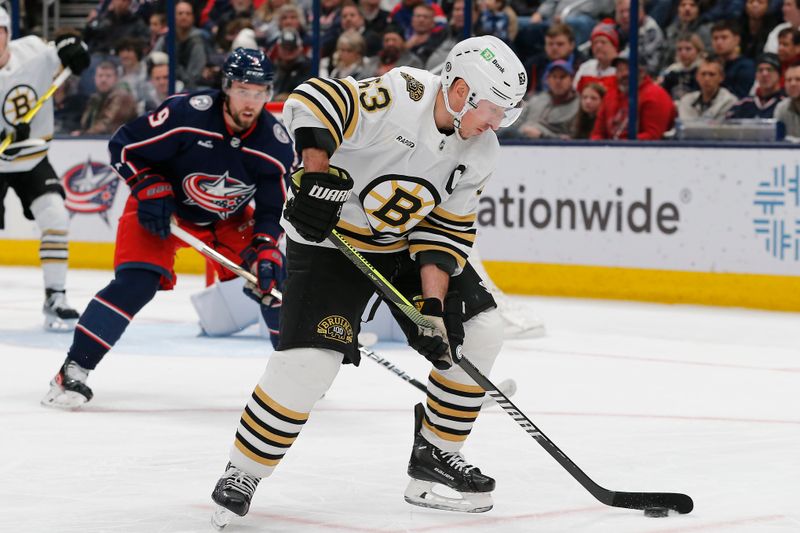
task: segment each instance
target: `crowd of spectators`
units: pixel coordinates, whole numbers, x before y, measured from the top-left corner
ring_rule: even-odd
[[[472,35],[492,34],[508,43],[518,54],[529,74],[529,89],[522,118],[502,136],[507,138],[624,139],[628,134],[629,21],[636,15],[639,27],[638,139],[654,140],[672,136],[677,121],[720,121],[780,118],[790,138],[800,138],[800,0],[641,0],[639,12],[632,15],[629,0],[475,0],[472,4]],[[155,109],[167,96],[169,66],[166,51],[167,19],[163,0],[101,0],[81,31],[92,56],[92,66],[78,79],[69,80],[55,95],[57,132],[71,134],[109,134],[132,116]],[[179,0],[175,5],[178,91],[220,87],[220,66],[229,52],[239,46],[263,49],[276,65],[274,100],[283,101],[296,86],[311,76],[311,0]],[[464,0],[321,0],[321,76],[363,78],[380,75],[399,65],[439,71],[452,45],[464,37],[465,7]]]

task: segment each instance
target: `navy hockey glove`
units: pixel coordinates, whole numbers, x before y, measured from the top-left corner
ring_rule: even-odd
[[[64,35],[55,39],[55,43],[59,59],[65,68],[69,67],[74,75],[78,75],[90,65],[90,58],[86,44],[78,37],[72,35]]]
[[[163,239],[169,238],[170,232],[170,220],[176,209],[173,191],[171,185],[160,176],[152,174],[143,176],[131,185],[131,192],[138,201],[137,213],[139,222],[147,231]]]
[[[248,252],[247,262],[250,266],[250,270],[257,278],[257,285],[247,281],[243,289],[245,294],[262,305],[269,306],[273,304],[274,297],[269,293],[274,289],[281,290],[286,275],[283,267],[284,257],[278,248],[277,243],[271,236],[264,234],[256,234],[253,239],[251,248]]]
[[[284,216],[304,239],[314,242],[322,242],[330,235],[339,220],[344,203],[349,199],[353,185],[353,180],[345,170],[331,166],[327,172],[305,172],[303,168],[292,174],[292,187],[295,195],[287,201]]]
[[[445,370],[458,363],[462,357],[462,347],[465,335],[463,324],[463,303],[457,292],[449,292],[445,299],[444,306],[438,298],[417,299],[413,301],[421,313],[437,328],[425,328],[414,323],[404,315],[394,314],[398,319],[399,325],[406,335],[410,346],[433,363],[437,369]]]

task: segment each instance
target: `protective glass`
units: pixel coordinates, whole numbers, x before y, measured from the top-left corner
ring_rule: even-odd
[[[522,104],[521,100],[514,108],[504,108],[490,101],[483,99],[475,101],[470,97],[468,104],[478,120],[491,124],[494,127],[507,127],[513,124],[520,116],[522,109]]]

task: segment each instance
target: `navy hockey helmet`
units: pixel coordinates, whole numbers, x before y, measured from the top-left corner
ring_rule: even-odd
[[[248,49],[240,47],[230,53],[222,67],[222,72],[225,80],[225,84],[228,88],[233,81],[263,85],[271,85],[274,75],[274,69],[272,64],[262,51],[253,49]]]

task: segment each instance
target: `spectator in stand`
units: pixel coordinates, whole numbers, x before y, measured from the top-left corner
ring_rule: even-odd
[[[362,36],[356,30],[347,30],[341,34],[337,42],[336,52],[334,55],[334,67],[331,71],[329,77],[336,78],[343,78],[350,76],[357,80],[365,79],[374,75],[373,67],[364,60],[364,52],[366,44]]]
[[[434,10],[429,4],[419,4],[414,8],[412,22],[412,34],[406,41],[406,46],[409,51],[414,54],[424,63],[432,54],[446,37],[446,33],[442,31],[434,32],[435,24],[434,20],[435,14]]]
[[[800,30],[800,0],[783,0],[782,11],[784,22],[776,26],[769,35],[763,50],[765,52],[777,53],[778,45],[778,38],[780,31],[786,28],[790,28]]]
[[[676,62],[665,69],[659,83],[670,95],[674,101],[678,101],[686,94],[699,89],[696,79],[696,74],[699,63],[705,51],[703,43],[698,34],[684,34],[677,37],[676,42]]]
[[[359,34],[363,38],[365,45],[364,51],[362,53],[363,56],[374,56],[382,48],[382,39],[381,35],[367,28],[365,20],[358,5],[349,0],[347,0],[342,7],[341,14],[341,28],[343,33],[347,31],[354,31]],[[337,49],[339,45],[337,40]]]
[[[118,43],[116,47],[121,69],[121,75],[119,81],[120,86],[130,92],[138,104],[143,103],[145,96],[145,87],[147,80],[147,68],[143,60],[143,50],[141,41],[130,39],[124,39]],[[142,110],[140,105],[137,109]]]
[[[779,33],[778,49],[777,54],[781,62],[782,68],[782,79],[788,67],[800,60],[800,31],[790,28],[785,28]]]
[[[616,30],[614,23],[611,19],[605,19],[594,28],[591,34],[591,49],[593,58],[582,63],[576,72],[574,84],[579,94],[585,86],[591,83],[602,83],[609,89],[616,85],[615,69],[612,63],[619,50],[619,36]]]
[[[577,50],[572,28],[564,23],[554,23],[547,31],[545,38],[545,51],[527,62],[526,69],[529,73],[528,82],[528,93],[534,93],[545,89],[544,73],[548,64],[554,61],[561,60],[567,61],[576,71],[582,62]]]
[[[80,130],[73,132],[73,135],[87,134],[94,135],[109,135],[114,133],[118,127],[136,117],[136,103],[132,95],[126,90],[118,85],[117,67],[110,61],[103,61],[96,67],[94,76],[96,91],[89,99],[87,106],[81,118]]]
[[[479,3],[482,5],[476,28],[477,35],[492,35],[500,39],[510,45],[514,40],[518,31],[518,22],[516,13],[507,5],[506,0],[483,0]]]
[[[304,53],[304,46],[300,35],[296,30],[288,29],[282,32],[278,42],[275,78],[273,86],[274,96],[272,101],[284,101],[296,87],[311,77],[312,64]]]
[[[142,19],[135,15],[131,9],[132,0],[112,0],[107,11],[90,22],[84,30],[84,39],[92,54],[97,53],[105,54],[111,52],[115,43],[124,38],[133,38],[147,41],[149,34],[149,29]]]
[[[590,39],[591,33],[601,16],[609,14],[613,8],[613,0],[597,0],[593,1],[573,0],[544,0],[530,18],[530,23],[521,31],[517,44],[526,56],[531,56],[541,52],[544,36],[551,25],[557,23],[565,23],[571,27],[577,43],[582,44]],[[569,14],[563,21],[561,15],[566,8],[570,8]]]
[[[152,14],[149,19],[149,30],[150,34],[147,48],[146,49],[146,53],[150,53],[155,48],[156,44],[159,40],[164,38],[168,31],[166,13],[158,12]]]
[[[261,4],[255,3],[256,8],[254,12],[253,23],[256,34],[257,41],[261,47],[267,48],[277,41],[280,31],[278,27],[277,10],[290,1],[288,0],[264,0]]]
[[[773,118],[776,106],[786,96],[781,86],[781,65],[777,54],[765,53],[758,58],[756,66],[756,88],[754,96],[746,96],[729,110],[728,118],[737,119],[746,119],[759,118],[764,119]]]
[[[580,94],[580,107],[573,123],[571,131],[571,137],[575,139],[589,139],[593,130],[598,112],[608,88],[603,85],[598,83],[592,83],[585,86],[583,90]]]
[[[675,60],[676,56],[676,49],[678,38],[693,33],[698,35],[702,42],[704,49],[711,48],[711,42],[710,23],[701,21],[701,0],[680,0],[678,4],[677,15],[674,21],[667,28],[665,32],[666,42],[664,53],[666,62]]]
[[[215,6],[220,6],[218,13],[212,16],[211,25],[211,35],[217,35],[225,29],[230,22],[239,19],[244,19],[252,24],[254,16],[253,0],[228,0],[225,2],[216,3]]]
[[[390,14],[390,21],[392,25],[398,26],[403,29],[405,40],[413,34],[412,22],[414,9],[417,5],[424,4],[430,5],[434,10],[434,33],[445,29],[447,22],[446,15],[439,4],[426,0],[402,0],[395,5]]]
[[[787,69],[785,75],[785,84],[787,97],[776,106],[775,117],[778,121],[784,124],[786,131],[786,140],[797,143],[800,142],[800,63],[796,63]]]
[[[447,56],[454,45],[463,39],[464,23],[464,0],[455,0],[452,5],[448,28],[442,32],[445,35],[443,40],[427,60],[424,67],[426,70],[437,71],[443,67]],[[477,19],[477,2],[473,2],[473,24]]]
[[[736,21],[728,20],[715,23],[712,28],[712,45],[714,53],[725,61],[725,77],[723,85],[739,98],[744,98],[750,91],[753,85],[755,76],[755,65],[752,59],[742,56],[740,52],[740,32]]]
[[[637,140],[660,140],[673,126],[676,114],[675,105],[667,92],[648,76],[643,59],[639,69]],[[617,83],[606,94],[600,107],[591,139],[595,140],[628,139],[628,111],[629,103],[628,92],[629,68],[627,55],[620,55],[614,61]]]
[[[176,43],[176,54],[177,58],[176,73],[176,79],[180,80],[188,90],[195,90],[203,78],[203,71],[209,61],[208,52],[208,46],[203,32],[194,26],[195,20],[194,9],[192,3],[185,0],[179,0],[175,5]],[[161,52],[167,52],[166,40],[162,39],[156,44],[155,49]]]
[[[381,8],[381,0],[359,0],[358,4],[365,20],[366,28],[371,31],[379,35],[382,35],[389,23],[389,12]]]
[[[741,35],[741,51],[742,55],[754,59],[761,54],[770,33],[778,24],[779,20],[777,16],[768,12],[769,3],[768,0],[747,0],[744,11],[740,19]]]
[[[536,95],[525,104],[521,117],[512,127],[502,130],[505,137],[537,139],[542,138],[555,138],[568,139],[572,131],[572,127],[579,108],[579,101],[577,94],[572,85],[574,74],[573,68],[567,61],[557,60],[548,65],[545,72],[545,77],[549,90]]]
[[[341,11],[343,0],[321,0],[320,32],[321,50],[322,57],[330,57],[335,49],[337,39],[341,32]]]
[[[701,18],[703,22],[710,22],[712,23],[723,20],[737,20],[743,12],[746,0],[706,0],[707,7],[703,11]]]
[[[649,74],[654,76],[660,73],[664,56],[664,49],[666,44],[664,34],[654,19],[645,14],[644,2],[640,2],[638,18],[639,30],[638,41],[639,57],[643,58],[644,64]],[[630,26],[630,0],[616,0],[615,18],[620,39],[620,43],[627,43],[629,39],[628,35]],[[623,53],[627,48],[627,44],[622,47]]]
[[[376,76],[381,76],[390,70],[398,66],[408,66],[416,68],[423,68],[424,64],[421,59],[406,49],[406,45],[402,28],[390,25],[383,34],[383,47],[375,59],[372,66]]]
[[[57,89],[53,95],[54,121],[54,132],[58,134],[68,134],[74,131],[79,130],[80,126],[81,115],[86,107],[88,97],[77,90],[78,80],[75,76],[69,78]]]
[[[709,119],[719,121],[724,120],[729,110],[737,101],[736,96],[722,86],[724,78],[724,62],[719,57],[714,56],[701,59],[696,75],[699,89],[683,96],[678,103],[678,115],[681,120]]]
[[[146,87],[146,93],[144,105],[144,112],[149,113],[157,109],[169,95],[169,71],[168,56],[161,52],[154,52],[148,59],[148,79]],[[181,92],[183,86],[176,86],[176,92]]]

